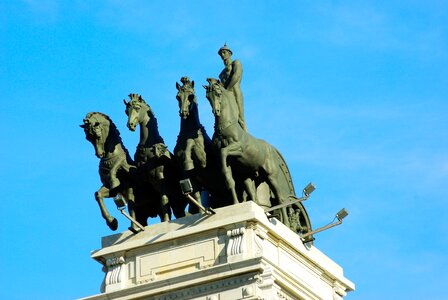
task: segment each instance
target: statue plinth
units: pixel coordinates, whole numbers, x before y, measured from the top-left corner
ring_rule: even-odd
[[[269,220],[261,207],[250,201],[217,209],[215,215],[204,215],[198,214],[145,227],[145,231],[135,234],[127,232],[102,238],[102,248],[92,253],[92,257],[103,265],[106,274],[102,287],[102,293],[84,299],[211,299],[341,299],[350,291],[354,290],[354,284],[343,275],[343,269],[314,246],[308,248],[304,246],[299,236],[275,219]]]

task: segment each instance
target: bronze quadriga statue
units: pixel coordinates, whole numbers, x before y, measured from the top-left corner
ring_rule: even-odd
[[[99,169],[100,178],[103,185],[100,188],[95,194],[95,198],[100,208],[103,217],[106,221],[107,225],[113,230],[117,230],[118,224],[117,219],[110,215],[104,203],[103,199],[117,196],[120,193],[128,202],[128,209],[131,216],[143,225],[147,225],[147,221],[148,217],[156,217],[159,210],[157,203],[150,203],[149,199],[154,196],[154,191],[137,184],[132,175],[136,168],[126,149],[123,144],[118,130],[110,118],[105,114],[98,112],[91,112],[86,115],[81,126],[84,130],[87,139],[94,146],[96,156],[100,158]],[[136,231],[135,224],[132,224],[129,230]]]
[[[168,221],[171,217],[171,209],[176,218],[185,216],[185,209],[187,205],[186,197],[182,193],[180,189],[179,182],[182,177],[174,157],[169,151],[164,143],[163,139],[160,135],[158,129],[157,120],[151,108],[143,99],[139,94],[129,94],[130,100],[129,102],[124,101],[128,118],[127,126],[131,131],[135,131],[138,125],[140,128],[140,140],[134,157],[137,167],[137,176],[143,181],[148,183],[161,194],[159,200],[162,211],[161,217],[162,221]]]
[[[241,200],[246,200],[237,193],[238,186],[243,186],[248,199],[262,205],[266,206],[265,199],[269,198],[268,206],[280,205],[289,201],[288,197],[295,195],[290,173],[282,156],[273,146],[262,140],[256,138],[243,129],[239,121],[239,109],[233,93],[227,91],[218,79],[207,78],[209,85],[204,87],[206,91],[206,96],[210,103],[215,117],[215,131],[213,137],[213,143],[219,155],[221,170],[225,178],[225,184],[231,192],[233,203],[237,203]],[[281,207],[278,214],[280,221],[299,233],[305,233],[311,230],[310,221],[302,203]],[[260,191],[267,183],[268,189],[264,188]]]
[[[214,208],[251,200],[270,211],[294,231],[302,235],[311,232],[311,224],[307,213],[302,203],[297,201],[290,172],[284,159],[277,149],[268,143],[251,135],[247,130],[244,114],[243,96],[240,85],[242,78],[242,66],[240,60],[232,60],[232,51],[225,45],[217,51],[224,63],[224,68],[219,76],[220,80],[211,78],[207,79],[206,97],[211,105],[215,120],[213,139],[209,138],[199,119],[197,99],[194,88],[194,82],[186,77],[181,78],[182,85],[176,82],[177,93],[176,98],[179,105],[180,129],[173,155],[168,149],[159,133],[157,122],[153,111],[140,95],[131,93],[129,102],[124,101],[128,118],[127,127],[134,132],[140,126],[140,140],[135,153],[133,162],[123,144],[115,126],[106,115],[99,113],[89,113],[84,120],[83,126],[87,139],[94,145],[96,154],[100,159],[100,174],[103,185],[95,194],[103,216],[110,228],[114,230],[118,227],[116,219],[109,214],[102,199],[120,194],[129,202],[129,213],[140,223],[146,226],[148,217],[159,215],[162,221],[171,220],[171,212],[177,218],[185,216],[187,197],[183,195],[179,183],[181,179],[190,179],[192,187],[190,201],[197,204],[189,206],[189,213],[196,213],[201,205],[201,192],[206,192],[208,205]],[[130,230],[136,231],[133,222]]]
[[[194,88],[194,81],[190,81],[187,77],[181,77],[182,86],[176,82],[177,93],[176,98],[179,105],[179,114],[181,119],[180,130],[174,150],[175,155],[183,172],[183,176],[191,180],[193,187],[193,195],[197,202],[201,203],[201,191],[206,191],[209,195],[208,203],[212,208],[220,207],[231,204],[231,197],[224,185],[224,179],[218,168],[217,158],[212,151],[212,143],[204,128],[200,122],[198,110],[198,103]]]

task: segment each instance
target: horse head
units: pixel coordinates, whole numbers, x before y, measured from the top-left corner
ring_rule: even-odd
[[[212,111],[215,116],[219,117],[221,113],[221,98],[223,91],[224,87],[220,81],[216,79],[212,78],[208,78],[207,81],[210,84],[207,86],[203,86],[206,90],[206,97],[209,101],[212,107]]]
[[[102,113],[96,112],[89,112],[83,120],[83,124],[79,127],[83,128],[86,135],[86,139],[91,142],[95,149],[95,153],[98,158],[101,158],[105,156],[105,145],[107,138],[109,134],[109,126],[110,122],[108,117]]]
[[[126,107],[125,112],[128,117],[127,127],[132,131],[135,131],[137,125],[147,120],[149,123],[148,116],[147,112],[149,107],[140,95],[131,93],[130,95],[129,93],[130,101],[126,103],[126,100],[123,100]]]
[[[180,81],[184,84],[182,86],[176,82],[176,87],[178,91],[176,98],[179,103],[179,116],[185,120],[188,116],[194,104],[197,104],[197,101],[194,88],[194,81],[190,81],[188,77],[182,77]]]

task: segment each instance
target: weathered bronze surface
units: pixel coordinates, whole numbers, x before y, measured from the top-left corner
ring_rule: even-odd
[[[241,126],[244,130],[247,130],[244,115],[244,101],[242,92],[240,84],[241,84],[243,71],[241,62],[237,60],[232,61],[231,55],[233,54],[226,44],[219,49],[218,53],[222,59],[225,67],[219,75],[219,78],[225,88],[232,93],[236,101],[238,109],[238,121]]]
[[[287,201],[289,196],[294,196],[295,192],[289,170],[282,156],[277,149],[263,140],[254,137],[242,128],[239,122],[239,114],[238,105],[233,93],[225,89],[224,85],[218,79],[208,78],[209,85],[204,87],[206,91],[206,96],[210,103],[215,117],[215,131],[213,137],[213,144],[219,152],[220,164],[227,188],[231,191],[234,204],[247,200],[238,195],[236,186],[243,186],[249,200],[262,204],[258,199],[257,187],[266,182],[269,188],[268,194],[272,194],[268,206],[281,204]],[[299,203],[293,206],[280,208],[279,220],[296,231],[303,233],[308,232],[312,228],[303,204]]]
[[[156,217],[159,209],[157,203],[150,203],[149,201],[154,195],[154,191],[137,183],[133,175],[136,169],[134,164],[122,142],[119,132],[112,120],[105,114],[98,112],[91,112],[86,115],[81,126],[84,130],[87,139],[94,146],[96,156],[100,158],[99,169],[100,178],[103,185],[100,188],[95,194],[95,198],[100,208],[101,213],[107,224],[112,230],[116,230],[118,226],[117,219],[110,215],[104,203],[103,198],[108,198],[115,197],[119,192],[127,199],[129,214],[141,224],[146,226],[148,217]],[[130,228],[132,230],[138,230],[133,223]]]
[[[230,204],[230,195],[224,185],[224,179],[221,172],[219,171],[217,157],[212,151],[213,150],[211,140],[207,134],[199,119],[198,104],[194,88],[194,81],[190,81],[187,77],[181,77],[182,86],[176,82],[176,87],[178,91],[176,96],[179,106],[179,114],[181,119],[180,130],[174,150],[175,155],[183,172],[184,178],[190,178],[194,189],[193,195],[197,202],[201,202],[201,191],[205,191],[209,193],[209,199],[204,199],[212,208],[221,207]]]
[[[129,202],[128,208],[130,215],[140,223],[146,226],[148,217],[160,216],[161,221],[170,220],[172,212],[176,218],[185,216],[187,197],[183,195],[179,183],[180,179],[190,179],[193,190],[191,194],[196,202],[205,206],[215,208],[251,200],[270,211],[294,231],[302,235],[311,231],[311,224],[307,213],[302,203],[289,201],[296,196],[291,175],[284,159],[278,150],[268,143],[251,135],[247,130],[244,115],[244,103],[241,89],[242,65],[239,60],[232,60],[232,50],[225,44],[218,52],[223,61],[225,67],[219,75],[219,79],[207,78],[206,97],[211,105],[215,120],[213,138],[210,139],[199,119],[198,104],[193,82],[187,77],[180,78],[182,85],[176,82],[177,93],[176,98],[179,104],[180,128],[173,156],[159,133],[156,116],[150,107],[139,94],[129,94],[130,102],[124,101],[128,118],[127,127],[134,132],[140,126],[140,140],[134,156],[135,162],[131,159],[121,140],[119,133],[112,121],[103,113],[90,113],[85,117],[83,126],[87,139],[94,145],[96,154],[100,159],[100,175],[103,185],[95,194],[103,217],[111,229],[117,229],[117,220],[109,214],[102,199],[120,194]],[[189,214],[198,212],[197,206],[189,205]],[[133,223],[130,229],[137,232]]]
[[[173,155],[171,154],[159,133],[157,120],[153,111],[140,95],[136,94],[129,94],[130,100],[129,102],[124,101],[128,118],[127,126],[131,131],[135,131],[138,125],[140,128],[140,140],[135,153],[134,158],[137,165],[137,172],[140,179],[149,184],[160,193],[160,205],[162,210],[161,217],[162,221],[168,221],[171,217],[171,209],[176,218],[185,216],[185,209],[187,205],[186,197],[182,193],[180,189],[179,182],[182,176]]]

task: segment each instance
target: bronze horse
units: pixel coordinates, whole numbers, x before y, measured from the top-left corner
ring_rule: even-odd
[[[236,101],[232,93],[228,92],[218,79],[207,78],[209,85],[204,87],[206,91],[206,96],[210,103],[215,117],[215,130],[213,138],[213,143],[219,152],[222,172],[225,178],[227,188],[231,191],[233,202],[238,203],[240,198],[237,194],[236,188],[239,183],[243,182],[247,194],[250,200],[260,204],[257,188],[263,183],[267,183],[269,190],[270,206],[282,204],[288,201],[288,197],[295,194],[290,173],[282,156],[273,146],[263,140],[254,137],[243,129],[238,122],[238,109]],[[280,221],[287,226],[300,233],[308,232],[311,228],[308,216],[302,204],[298,203],[293,206],[281,208],[279,212]],[[290,225],[292,220],[294,224]]]
[[[83,128],[87,139],[94,146],[96,156],[100,158],[99,169],[100,178],[103,185],[100,188],[95,194],[95,198],[100,208],[102,215],[110,229],[115,230],[119,227],[117,219],[110,215],[104,203],[103,198],[109,198],[117,196],[119,193],[124,196],[128,203],[129,214],[141,224],[146,227],[148,217],[157,217],[157,207],[150,205],[146,199],[150,196],[150,191],[136,184],[132,177],[132,171],[135,170],[135,166],[122,142],[119,132],[112,120],[105,114],[98,112],[92,112],[87,114],[80,126]],[[136,232],[138,228],[133,223],[129,230]]]
[[[160,205],[162,209],[161,221],[167,221],[171,219],[171,210],[176,218],[185,216],[185,209],[187,205],[186,197],[181,192],[179,183],[181,176],[179,169],[173,155],[169,151],[158,131],[157,120],[151,108],[143,99],[139,94],[129,94],[130,100],[129,102],[124,101],[128,118],[127,126],[131,131],[135,131],[137,126],[140,125],[140,140],[135,153],[134,158],[137,165],[138,175],[143,181],[151,184],[160,194]]]
[[[176,98],[179,105],[179,114],[181,119],[180,130],[174,150],[174,154],[179,162],[184,173],[184,178],[190,178],[193,186],[193,195],[198,202],[201,202],[201,189],[209,193],[208,205],[214,208],[228,205],[231,198],[227,189],[223,186],[224,179],[218,169],[218,162],[213,152],[212,143],[210,138],[207,134],[199,119],[198,104],[194,88],[194,81],[190,81],[187,77],[181,77],[182,86],[176,82],[177,93]]]

